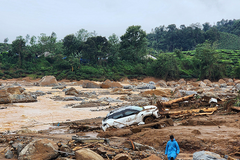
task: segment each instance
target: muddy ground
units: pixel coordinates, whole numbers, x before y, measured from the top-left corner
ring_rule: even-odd
[[[145,83],[154,82],[157,90],[161,90],[162,95],[144,95],[143,91],[154,91],[150,89],[127,89],[121,88],[118,90],[110,88],[82,88],[81,82],[60,81],[60,83],[68,88],[72,87],[84,94],[80,96],[65,95],[65,92],[61,89],[52,89],[52,87],[43,87],[33,85],[39,80],[21,79],[17,79],[1,81],[4,86],[13,84],[17,82],[19,84],[29,92],[41,91],[46,94],[37,97],[37,102],[27,103],[23,103],[1,104],[0,117],[0,155],[0,159],[4,159],[4,154],[10,142],[22,137],[22,142],[27,144],[34,139],[41,139],[45,138],[50,139],[57,143],[59,142],[67,144],[71,141],[74,135],[91,137],[95,138],[100,137],[108,138],[110,141],[108,145],[117,147],[123,150],[127,148],[133,149],[125,144],[130,141],[153,147],[157,150],[152,153],[145,152],[137,153],[128,151],[129,155],[131,153],[133,159],[142,159],[154,154],[162,158],[164,157],[164,151],[166,144],[169,139],[169,135],[173,134],[181,149],[181,154],[192,154],[197,151],[209,151],[222,155],[220,156],[230,155],[235,158],[239,158],[240,146],[240,113],[235,110],[230,110],[220,105],[218,110],[212,114],[200,116],[195,116],[191,115],[183,118],[173,118],[173,126],[164,126],[160,129],[146,128],[137,133],[132,133],[131,128],[114,129],[104,132],[100,129],[102,120],[110,110],[123,106],[130,105],[139,105],[141,106],[149,104],[164,97],[170,100],[181,97],[179,90],[196,91],[200,96],[204,93],[211,93],[213,97],[217,96],[222,100],[237,96],[236,87],[237,83],[230,85],[225,79],[226,87],[221,87],[221,82],[216,82],[212,85],[208,87],[207,82],[203,84],[199,82],[186,82],[177,81],[174,83],[167,82],[164,88],[160,83],[158,86],[159,79],[147,78],[141,81],[136,80],[132,81],[126,79],[118,83],[124,86],[132,85],[135,86]],[[168,107],[169,110],[181,110],[186,108],[180,105],[174,108]],[[83,100],[64,100],[65,97],[78,97]],[[113,98],[110,101],[100,100],[105,97]],[[75,156],[69,158],[75,159]],[[162,118],[156,121],[164,119]]]

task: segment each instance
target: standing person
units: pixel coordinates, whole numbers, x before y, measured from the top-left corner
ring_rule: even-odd
[[[170,139],[168,142],[166,146],[165,155],[167,155],[168,159],[169,160],[175,160],[175,159],[179,153],[180,151],[179,145],[178,144],[176,140],[175,141],[173,134],[172,136],[171,134]]]

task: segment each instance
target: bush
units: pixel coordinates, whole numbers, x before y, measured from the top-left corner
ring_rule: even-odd
[[[66,78],[67,75],[63,73],[59,74],[56,78],[57,80],[61,80],[65,78]]]
[[[8,75],[10,72],[8,71],[3,71],[5,72],[3,73]]]
[[[14,78],[20,78],[20,75],[19,74],[15,74],[11,76]]]
[[[13,78],[9,75],[5,75],[5,76],[7,79],[11,79]]]

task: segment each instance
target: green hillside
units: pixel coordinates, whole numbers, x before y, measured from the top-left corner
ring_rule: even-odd
[[[236,35],[224,32],[220,32],[220,36],[218,41],[217,42],[217,46],[218,44],[217,48],[220,49],[225,49],[236,50],[240,50],[240,37]]]

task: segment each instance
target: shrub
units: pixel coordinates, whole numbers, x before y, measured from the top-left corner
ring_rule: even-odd
[[[63,73],[59,74],[56,78],[57,80],[61,80],[65,78],[66,78],[67,75]]]
[[[8,75],[10,72],[8,71],[3,71],[5,72],[3,73]]]
[[[11,79],[13,78],[9,75],[5,75],[5,76],[7,79]]]

